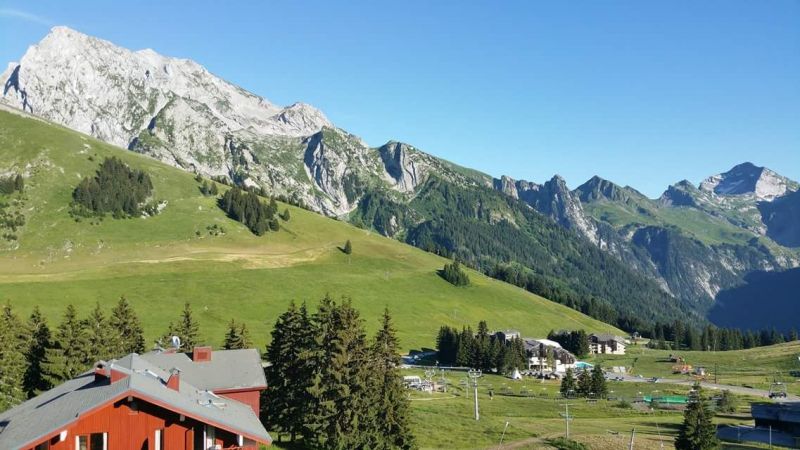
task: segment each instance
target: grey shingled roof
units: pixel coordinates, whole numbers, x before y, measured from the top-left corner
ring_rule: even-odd
[[[598,341],[602,342],[615,341],[624,344],[625,342],[624,338],[611,334],[606,334],[595,334],[591,335],[594,336]]]
[[[13,449],[55,435],[82,415],[117,398],[128,395],[146,401],[151,398],[187,416],[203,422],[210,422],[224,429],[265,442],[272,440],[256,415],[248,405],[226,398],[219,398],[181,378],[179,392],[166,387],[167,372],[134,353],[110,364],[112,368],[129,375],[113,384],[105,380],[96,382],[94,372],[87,372],[9,410],[0,415],[0,448]]]
[[[194,362],[187,354],[181,353],[152,352],[142,355],[143,358],[164,370],[175,368],[181,370],[181,378],[202,389],[215,391],[231,389],[266,388],[266,381],[259,353],[254,349],[243,349],[241,350],[221,350],[212,352],[211,360],[206,362]]]

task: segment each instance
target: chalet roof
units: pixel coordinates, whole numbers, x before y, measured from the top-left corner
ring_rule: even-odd
[[[261,364],[261,357],[256,349],[242,349],[240,350],[223,350],[211,351],[211,361],[197,362],[193,361],[189,355],[184,353],[151,352],[140,356],[144,359],[166,371],[176,367],[180,370],[182,379],[202,389],[214,391],[260,388],[266,388],[266,380]]]
[[[543,345],[547,347],[562,348],[561,344],[555,341],[548,339],[542,338],[536,339],[538,338],[526,338],[524,339],[526,346],[534,346]]]
[[[604,333],[606,334],[592,334],[591,337],[595,338],[596,341],[601,342],[606,342],[615,341],[624,344],[626,340],[622,337],[611,334]]]
[[[181,375],[179,391],[167,388],[165,383],[170,374],[134,353],[109,364],[110,368],[128,376],[113,383],[106,379],[96,381],[93,371],[87,372],[0,414],[0,448],[19,448],[55,435],[83,416],[107,404],[130,396],[146,402],[156,402],[164,408],[260,442],[270,442],[271,438],[249,406],[234,400],[217,397],[206,390],[193,385]]]

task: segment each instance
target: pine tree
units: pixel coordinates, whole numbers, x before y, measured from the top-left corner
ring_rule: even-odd
[[[579,396],[585,397],[590,396],[593,392],[593,388],[592,377],[590,371],[584,369],[579,372],[577,379],[577,388],[576,390]]]
[[[245,349],[252,348],[253,346],[249,331],[247,328],[246,323],[243,322],[240,326],[239,330],[240,348]]]
[[[56,331],[54,342],[51,348],[46,349],[44,361],[42,365],[42,371],[45,381],[51,385],[57,385],[64,381],[75,377],[89,366],[87,334],[83,322],[79,320],[74,306],[70,304],[66,309],[64,316]]]
[[[23,381],[26,369],[25,348],[26,339],[22,324],[18,318],[13,312],[10,303],[5,303],[0,318],[0,341],[2,345],[0,349],[0,411],[5,410],[22,402],[26,397]]]
[[[37,305],[33,311],[27,323],[26,329],[29,337],[25,353],[26,365],[26,369],[23,382],[23,385],[28,397],[32,397],[40,392],[47,390],[51,387],[43,378],[42,367],[46,349],[51,346],[51,333],[45,319],[42,315]]]
[[[684,419],[675,442],[675,446],[676,450],[709,450],[719,448],[719,441],[716,436],[716,428],[712,421],[713,415],[710,409],[708,402],[703,396],[701,388],[699,384],[695,384],[694,388],[694,392],[684,413]]]
[[[514,338],[506,344],[507,350],[504,354],[503,362],[501,368],[501,372],[510,373],[516,369],[523,369],[527,368],[527,362],[528,360],[526,351],[522,339]]]
[[[577,386],[576,382],[572,368],[567,368],[564,376],[561,381],[560,388],[560,392],[563,397],[568,398],[574,396],[577,391]]]
[[[281,218],[284,222],[288,222],[290,219],[290,212],[287,207],[280,216]]]
[[[343,249],[344,253],[348,255],[352,254],[352,245],[350,240],[348,239],[345,244]]]
[[[474,335],[471,328],[463,328],[459,336],[455,362],[457,366],[466,367],[472,367],[473,358],[475,343]]]
[[[489,371],[493,366],[493,362],[490,353],[490,340],[488,326],[485,321],[480,321],[478,327],[475,344],[475,367],[479,368],[483,371]]]
[[[228,350],[241,348],[239,346],[240,339],[238,326],[236,324],[234,319],[231,319],[226,332],[224,341],[223,345],[223,349]]]
[[[375,441],[374,416],[367,393],[369,364],[365,364],[368,354],[364,329],[358,313],[346,298],[339,306],[327,297],[320,304],[314,318],[316,325],[314,371],[308,392],[310,396],[310,410],[306,417],[305,442],[312,447],[342,449],[368,448],[369,443]]]
[[[313,352],[314,325],[310,321],[305,305],[301,306],[299,310],[292,301],[286,311],[277,318],[271,335],[272,339],[266,350],[266,357],[269,364],[265,372],[270,388],[264,402],[263,416],[266,423],[279,432],[289,434],[292,441],[303,432],[307,413],[310,407],[309,395],[307,391],[311,381],[312,357],[318,356]]]
[[[112,358],[121,356],[115,343],[115,334],[101,310],[99,302],[97,302],[95,307],[84,322],[84,326],[87,333],[87,358],[89,362],[95,362],[101,360],[108,360]]]
[[[371,409],[376,412],[375,417],[375,431],[372,435],[378,440],[367,445],[373,449],[409,449],[415,447],[414,437],[409,425],[410,406],[399,370],[401,362],[399,355],[399,345],[388,309],[383,314],[382,326],[376,335],[372,346],[370,355],[372,368],[370,374],[375,382],[370,387],[370,394],[373,398]]]
[[[597,398],[604,398],[607,396],[608,390],[604,373],[600,364],[596,364],[593,368],[591,372],[591,386],[592,391]]]
[[[181,341],[181,348],[187,351],[192,351],[194,347],[199,344],[199,326],[194,319],[190,303],[186,302],[179,321],[175,327],[174,331]]]
[[[250,348],[252,344],[250,338],[249,333],[244,323],[237,325],[233,319],[231,319],[225,337],[223,348],[227,350],[242,349]]]
[[[212,196],[214,196],[218,195],[218,188],[216,183],[212,181],[210,184],[209,194]]]
[[[109,326],[115,334],[113,345],[114,354],[119,355],[125,355],[131,353],[142,353],[145,349],[145,342],[141,325],[139,319],[127,300],[124,296],[121,296],[116,305],[112,310],[109,320]]]

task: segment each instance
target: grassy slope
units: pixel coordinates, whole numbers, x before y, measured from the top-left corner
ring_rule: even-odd
[[[604,221],[618,229],[631,224],[637,224],[667,226],[675,226],[708,245],[728,243],[745,245],[753,235],[731,224],[724,219],[712,216],[697,209],[686,207],[659,207],[649,200],[641,199],[638,204],[631,205],[603,200],[585,204],[584,208],[594,217]],[[643,214],[638,208],[648,211],[648,214]]]
[[[393,312],[404,348],[432,346],[437,328],[444,323],[459,326],[486,319],[493,328],[517,327],[527,335],[543,335],[552,328],[584,328],[590,331],[615,331],[612,327],[506,284],[469,272],[474,286],[456,289],[434,273],[446,261],[436,256],[316,214],[290,207],[292,218],[280,232],[257,238],[241,225],[226,218],[210,198],[201,196],[192,175],[65,129],[0,111],[0,170],[25,171],[28,176],[24,198],[27,223],[19,234],[20,246],[14,249],[4,242],[0,254],[0,300],[10,300],[18,312],[26,316],[37,303],[52,322],[58,320],[66,303],[73,303],[85,314],[97,301],[109,308],[121,294],[129,298],[142,318],[149,341],[162,333],[170,320],[175,320],[184,301],[193,303],[204,340],[219,345],[227,322],[232,318],[246,322],[259,346],[266,342],[271,325],[290,300],[314,302],[326,293],[351,296],[373,330],[385,305]],[[148,219],[105,220],[98,225],[72,221],[67,211],[72,189],[81,178],[92,174],[101,160],[110,155],[118,156],[133,166],[145,169],[153,179],[156,199],[169,201],[164,213]],[[215,223],[224,226],[228,235],[211,238],[204,230]],[[349,258],[336,249],[347,239],[353,240],[354,254]]]
[[[634,373],[649,377],[681,378],[681,375],[673,375],[671,370],[674,364],[666,360],[671,353],[680,355],[692,366],[704,366],[713,373],[707,379],[712,382],[715,364],[718,369],[717,380],[720,384],[745,385],[767,390],[774,379],[787,383],[787,388],[791,393],[800,394],[800,380],[789,375],[789,371],[800,370],[800,362],[797,358],[800,354],[800,340],[782,344],[737,351],[713,352],[655,350],[641,347],[631,347],[625,356],[604,355],[593,358],[606,366],[625,366],[632,369]]]

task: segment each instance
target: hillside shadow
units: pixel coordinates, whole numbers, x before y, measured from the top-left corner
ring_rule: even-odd
[[[797,295],[800,290],[800,268],[777,272],[754,272],[747,275],[743,285],[718,292],[714,306],[709,312],[708,317],[715,325],[722,327],[734,327],[743,329],[756,330],[773,328],[785,332],[798,326],[797,319],[800,314],[800,300]]]

